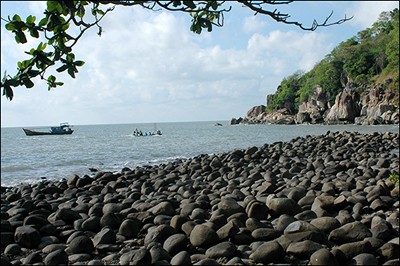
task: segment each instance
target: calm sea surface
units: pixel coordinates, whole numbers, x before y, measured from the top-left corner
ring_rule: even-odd
[[[43,176],[50,180],[58,180],[69,177],[75,174],[82,176],[86,174],[93,175],[88,168],[95,168],[102,171],[119,171],[124,167],[132,168],[142,165],[153,165],[175,160],[188,158],[203,154],[221,153],[253,146],[260,146],[278,141],[287,141],[299,136],[324,134],[328,131],[356,131],[361,133],[382,132],[398,132],[398,126],[392,126],[320,125],[239,125],[231,126],[224,120],[214,122],[196,122],[102,125],[82,125],[72,127],[75,131],[72,135],[50,136],[26,136],[21,128],[1,128],[1,185],[6,186],[39,182]],[[146,131],[162,130],[163,136],[137,137],[132,135],[135,128]],[[215,122],[220,122],[224,126],[215,126]]]

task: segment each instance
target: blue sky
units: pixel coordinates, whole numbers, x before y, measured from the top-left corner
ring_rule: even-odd
[[[342,41],[356,35],[358,31],[370,27],[382,11],[389,11],[399,6],[399,1],[298,1],[285,6],[272,6],[292,15],[291,19],[302,22],[307,26],[314,20],[322,21],[333,11],[332,21],[353,16],[352,20],[342,24],[318,29],[313,32],[303,31],[294,26],[278,23],[268,17],[254,14],[240,5],[232,4],[232,10],[225,14],[224,26],[198,35],[190,32],[190,17],[186,14],[166,12],[155,12],[136,7],[130,8],[118,7],[102,21],[103,33],[100,38],[94,29],[88,32],[76,46],[74,51],[76,58],[86,62],[74,80],[65,74],[57,77],[66,84],[49,92],[45,83],[35,79],[35,87],[28,90],[21,87],[14,90],[15,98],[11,101],[1,96],[1,127],[11,127],[56,125],[66,120],[75,125],[199,121],[229,120],[233,117],[243,117],[252,106],[265,104],[266,95],[274,93],[283,78],[299,70],[308,71]],[[16,45],[12,35],[5,30],[3,20],[1,26],[1,72],[2,78],[6,69],[9,74],[15,74],[16,63],[26,58],[23,52],[37,46],[38,40],[30,40],[27,45]],[[21,2],[1,1],[1,17],[17,14],[24,18],[31,13],[40,19],[46,2]]]

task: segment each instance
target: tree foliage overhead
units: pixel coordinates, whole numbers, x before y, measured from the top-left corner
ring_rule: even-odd
[[[333,101],[338,93],[342,90],[347,81],[352,81],[360,90],[374,84],[381,85],[387,89],[398,89],[399,83],[399,11],[397,8],[392,11],[381,13],[378,19],[371,27],[361,31],[351,38],[342,42],[336,47],[325,58],[315,65],[313,69],[306,73],[300,76],[297,74],[284,79],[278,87],[276,93],[271,98],[272,105],[267,106],[270,109],[276,109],[283,108],[288,100],[292,106],[299,106],[302,102],[307,101],[312,91],[316,86],[320,86],[328,97],[328,100]],[[386,84],[384,80],[391,80],[390,85]],[[293,81],[288,84],[288,80]],[[297,97],[293,97],[294,93]]]
[[[34,85],[32,79],[39,77],[47,82],[48,90],[64,84],[56,80],[55,75],[46,75],[47,70],[54,69],[58,72],[66,71],[74,79],[79,67],[84,66],[84,61],[75,59],[73,48],[85,32],[91,28],[96,28],[98,35],[102,34],[103,30],[100,24],[101,20],[117,6],[123,6],[127,7],[138,6],[155,11],[162,10],[187,13],[193,18],[189,29],[193,32],[199,34],[204,30],[212,31],[213,26],[222,27],[224,22],[224,14],[232,10],[229,1],[223,1],[209,0],[207,1],[47,1],[47,6],[44,12],[44,17],[39,19],[31,15],[24,20],[17,14],[12,17],[0,18],[6,22],[5,28],[14,34],[16,43],[27,43],[27,34],[34,38],[39,38],[43,41],[37,46],[26,52],[30,58],[17,63],[17,72],[13,77],[5,72],[1,82],[2,94],[12,101],[14,95],[13,88],[21,86],[31,89]],[[290,20],[290,14],[282,13],[274,6],[290,4],[294,1],[267,1],[255,1],[237,0],[241,5],[258,14],[267,16],[278,22],[297,26],[303,30],[313,31],[320,27],[330,26],[336,24],[340,24],[352,18],[345,18],[332,22],[330,20],[333,12],[328,15],[325,20],[321,22],[313,21],[312,25],[306,27],[300,22]]]

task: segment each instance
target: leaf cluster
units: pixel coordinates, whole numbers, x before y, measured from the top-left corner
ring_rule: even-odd
[[[72,52],[73,47],[85,31],[94,26],[98,26],[98,23],[106,13],[112,10],[112,8],[105,11],[98,8],[99,3],[92,3],[91,10],[92,12],[91,17],[95,17],[94,22],[87,23],[84,19],[86,6],[90,3],[86,1],[47,1],[47,6],[44,12],[44,17],[37,23],[36,17],[31,15],[23,21],[19,15],[15,15],[11,18],[3,19],[7,22],[4,28],[14,34],[14,37],[17,44],[23,44],[28,42],[27,34],[34,38],[42,40],[37,47],[33,48],[25,52],[30,58],[17,62],[17,72],[13,77],[5,72],[1,82],[1,87],[3,90],[3,95],[12,100],[14,96],[13,88],[21,86],[31,89],[34,85],[33,79],[38,76],[47,82],[48,90],[63,85],[63,82],[57,82],[55,75],[46,75],[46,71],[51,67],[55,67],[57,72],[61,72],[66,71],[73,79],[78,71],[78,67],[84,66],[84,61],[80,60],[75,60],[75,56]],[[77,35],[73,36],[68,32],[71,24],[81,27]]]

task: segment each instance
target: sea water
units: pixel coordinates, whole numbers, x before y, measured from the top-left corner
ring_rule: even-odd
[[[267,144],[271,144],[278,141],[288,141],[299,136],[324,134],[328,131],[356,131],[361,133],[384,132],[398,132],[398,125],[372,126],[344,125],[231,125],[226,121],[210,121],[208,122],[194,122],[100,125],[79,125],[73,126],[74,131],[73,135],[26,136],[21,128],[1,128],[1,186],[8,186],[38,182],[43,179],[52,180],[59,180],[70,177],[75,174],[80,176],[93,175],[89,168],[93,168],[102,171],[118,172],[124,167],[134,168],[138,166],[162,164],[179,159],[183,160],[202,154],[215,154]],[[132,132],[136,129],[146,132],[153,132],[159,129],[163,134],[159,136],[135,137]],[[217,122],[224,126],[216,126]]]

